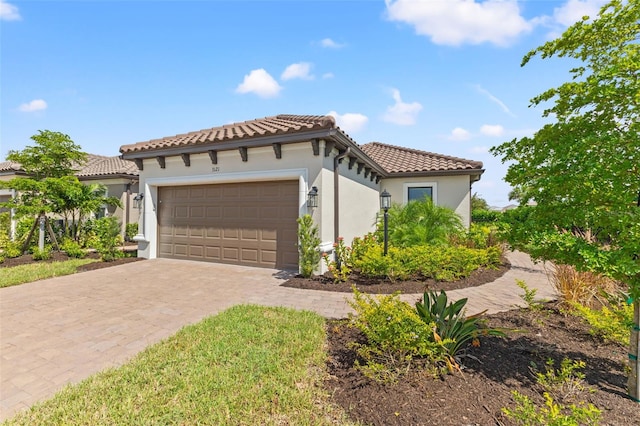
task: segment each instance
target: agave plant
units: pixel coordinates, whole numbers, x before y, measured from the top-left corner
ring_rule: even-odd
[[[480,334],[485,335],[490,335],[505,336],[504,332],[500,329],[480,328],[480,320],[485,311],[479,313],[471,316],[465,317],[464,312],[464,308],[468,300],[466,297],[453,303],[448,303],[448,297],[444,290],[438,294],[432,291],[424,292],[423,298],[423,302],[417,302],[416,307],[417,313],[424,322],[428,324],[434,324],[434,338],[441,339],[450,356],[454,357],[459,351],[464,344],[471,340],[477,339]]]

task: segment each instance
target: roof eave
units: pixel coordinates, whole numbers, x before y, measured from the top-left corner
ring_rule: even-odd
[[[484,173],[485,169],[458,169],[456,170],[444,170],[422,171],[394,172],[388,172],[386,178],[408,177],[438,176],[465,175],[477,176],[479,181],[479,177]]]
[[[335,141],[346,149],[347,147],[351,148],[351,152],[355,154],[355,156],[363,159],[372,169],[374,171],[384,178],[384,177],[388,177],[389,173],[378,163],[370,157],[350,138],[338,129],[332,129],[332,135]]]

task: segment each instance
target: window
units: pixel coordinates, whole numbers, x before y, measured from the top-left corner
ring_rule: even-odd
[[[407,200],[408,202],[416,200],[421,201],[427,197],[433,200],[433,187],[427,186],[429,187],[408,187]]]
[[[404,183],[403,188],[403,204],[407,204],[408,202],[418,200],[422,200],[426,197],[430,198],[434,204],[438,204],[437,182],[414,182],[412,183]]]

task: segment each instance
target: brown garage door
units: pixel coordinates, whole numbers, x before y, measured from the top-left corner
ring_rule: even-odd
[[[297,247],[298,181],[275,181],[271,182],[260,182],[164,187],[159,188],[159,257],[195,260],[287,269],[297,269],[298,261]]]

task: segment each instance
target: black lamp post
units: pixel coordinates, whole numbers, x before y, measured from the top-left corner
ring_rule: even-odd
[[[313,186],[307,195],[307,207],[311,208],[315,208],[318,207],[318,188],[315,186]]]
[[[388,211],[391,205],[391,196],[385,189],[380,195],[380,205],[384,212],[384,251],[383,253],[386,257],[388,250]]]

